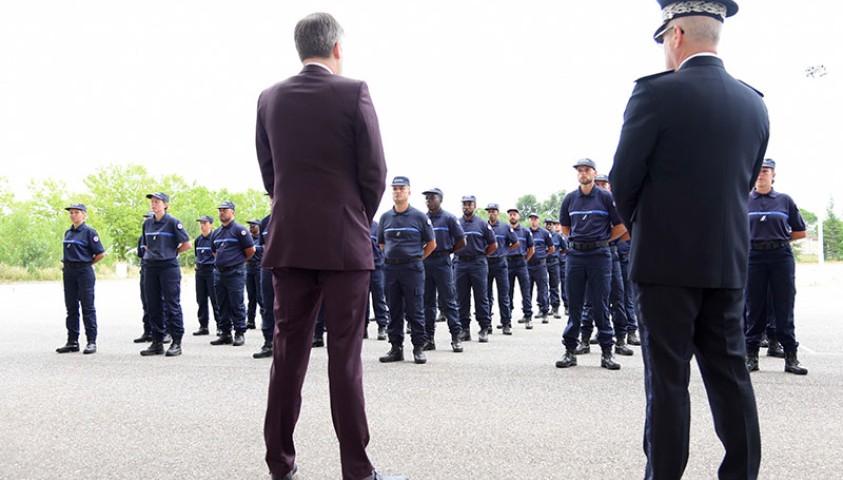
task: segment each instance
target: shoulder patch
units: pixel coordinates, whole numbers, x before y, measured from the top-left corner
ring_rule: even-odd
[[[181,230],[182,228],[183,230],[183,225],[180,223],[178,223],[177,226],[177,228]]]
[[[741,80],[737,80],[739,81],[744,85],[751,89],[761,97],[764,97],[764,94],[750,85],[745,82]]]
[[[92,240],[96,243],[99,242],[99,237],[95,235]]]
[[[240,232],[241,236],[245,236],[246,235],[246,231],[245,230],[241,230]]]
[[[636,83],[644,81],[648,81],[663,76],[674,73],[674,71],[672,70],[668,70],[662,72],[642,77],[636,80]]]
[[[427,224],[432,226],[432,223],[430,219],[428,217],[426,221],[427,223]]]

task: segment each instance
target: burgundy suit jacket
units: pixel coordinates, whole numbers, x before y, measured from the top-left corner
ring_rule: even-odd
[[[365,82],[331,74],[319,65],[304,66],[302,72],[263,91],[258,100],[256,139],[257,155],[265,188],[274,200],[262,265],[269,268],[287,267],[320,270],[370,270],[374,268],[369,228],[385,189],[386,168],[377,117]]]

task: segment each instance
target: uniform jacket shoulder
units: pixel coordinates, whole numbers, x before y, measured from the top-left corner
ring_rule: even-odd
[[[738,81],[753,91],[761,97],[763,98],[764,96],[764,94],[760,91],[755,88],[742,80],[738,79]]]
[[[643,83],[672,74],[675,71],[669,70],[638,78],[635,82],[638,83]]]

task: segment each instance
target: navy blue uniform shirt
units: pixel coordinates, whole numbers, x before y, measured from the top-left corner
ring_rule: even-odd
[[[96,231],[83,222],[78,228],[71,226],[65,233],[63,242],[64,246],[63,253],[63,262],[68,263],[92,263],[93,257],[104,252],[104,248]]]
[[[455,254],[459,257],[472,256],[485,256],[487,247],[492,244],[496,243],[495,235],[490,225],[484,220],[473,214],[469,220],[462,216],[457,221],[464,231],[466,238],[466,246]]]
[[[202,236],[201,234],[195,238],[193,248],[194,246],[196,261],[196,265],[207,265],[214,266],[215,260],[212,252],[213,250],[213,243],[212,241],[213,231],[206,237]]]
[[[519,224],[512,228],[515,235],[519,242],[519,246],[512,251],[508,252],[508,256],[526,256],[527,251],[530,247],[534,247],[532,236],[528,229]]]
[[[142,234],[141,234],[138,239],[137,251],[137,255],[140,259],[142,264],[145,251],[144,239],[144,235]]]
[[[435,239],[433,228],[430,220],[425,214],[409,205],[408,209],[401,213],[396,212],[394,208],[382,215],[379,224],[377,240],[379,244],[384,244],[385,258],[392,260],[413,258],[423,256],[423,245]]]
[[[554,232],[550,232],[551,238],[552,243],[555,249],[554,254],[551,256],[558,259],[562,259],[562,250],[567,248],[567,243],[564,238],[564,236],[557,232],[553,231]]]
[[[515,232],[509,224],[499,221],[494,224],[489,223],[495,236],[498,246],[498,248],[488,257],[493,258],[499,258],[507,256],[510,247],[514,244],[519,241],[515,234]]]
[[[170,261],[174,265],[178,265],[177,255],[179,245],[190,241],[189,237],[180,221],[166,212],[162,217],[160,221],[156,221],[154,216],[145,220],[142,227],[143,233],[145,250],[143,259],[147,262],[155,262]]]
[[[535,249],[534,255],[531,258],[531,260],[539,260],[547,258],[549,247],[553,246],[552,236],[549,231],[539,226],[535,231],[531,227],[529,230],[532,236]]]
[[[372,241],[373,253],[373,257],[376,268],[384,265],[384,253],[379,246],[378,241],[378,230],[379,226],[378,222],[373,220],[370,226],[370,236]]]
[[[557,248],[556,253],[558,256],[561,263],[566,261],[567,250],[569,249],[568,240],[563,234],[559,234],[560,242]]]
[[[248,261],[249,265],[258,268],[260,264],[263,254],[263,247],[260,242],[261,240],[261,235],[260,233],[256,236],[252,237],[253,242],[253,246],[255,246],[255,252],[252,257]]]
[[[452,252],[457,241],[465,237],[465,233],[454,215],[441,209],[438,214],[431,214],[428,210],[427,215],[430,219],[435,233],[435,239],[437,244],[435,252],[446,251]]]
[[[621,224],[621,220],[617,212],[612,195],[609,191],[595,186],[588,195],[583,194],[580,188],[567,194],[563,200],[560,212],[560,224],[565,227],[570,227],[569,241],[578,242],[587,242],[608,241],[611,237],[611,230],[613,226]]]
[[[232,220],[228,225],[222,225],[213,231],[212,235],[213,245],[213,250],[215,254],[215,265],[218,269],[230,267],[242,264],[247,260],[244,251],[254,246],[254,242],[248,230],[242,225]]]
[[[777,192],[772,189],[768,194],[759,194],[756,190],[749,193],[748,212],[750,227],[750,240],[754,242],[787,241],[791,238],[791,231],[806,231],[806,225],[794,201],[786,194]]]

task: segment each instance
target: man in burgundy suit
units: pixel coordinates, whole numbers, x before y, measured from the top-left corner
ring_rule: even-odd
[[[328,364],[333,425],[339,441],[343,480],[399,480],[407,477],[385,477],[375,472],[366,453],[369,437],[362,384],[361,352],[370,273],[374,268],[369,227],[385,189],[386,169],[377,118],[365,82],[342,78],[342,28],[330,14],[316,13],[303,18],[295,27],[295,44],[304,68],[300,73],[263,91],[258,101],[256,149],[264,184],[273,202],[262,266],[272,269],[276,299],[274,307],[276,329],[264,431],[267,450],[266,459],[273,479],[291,480],[297,472],[293,434],[301,406],[301,391],[308,364],[317,312],[323,301],[328,338]],[[315,218],[333,226],[334,235],[305,235],[289,225],[303,225]]]

